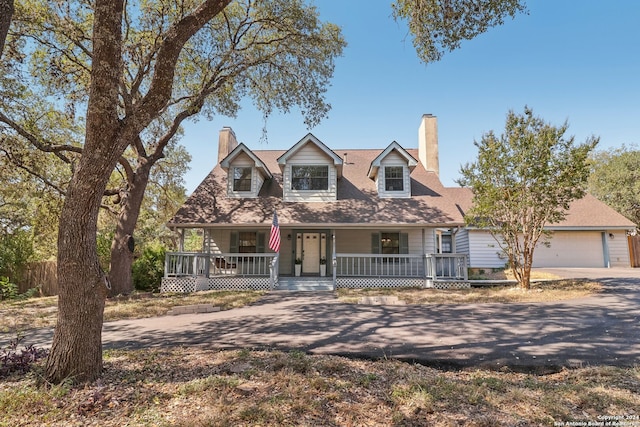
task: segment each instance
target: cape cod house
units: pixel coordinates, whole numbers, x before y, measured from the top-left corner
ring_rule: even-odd
[[[170,221],[169,226],[182,233],[188,228],[198,228],[204,236],[202,251],[197,253],[178,252],[167,254],[166,269],[162,290],[262,288],[286,287],[292,282],[312,278],[331,287],[398,286],[430,286],[436,283],[454,283],[465,280],[467,272],[467,254],[456,252],[454,234],[465,224],[460,207],[449,197],[438,177],[437,118],[431,115],[424,115],[420,124],[418,149],[406,149],[394,141],[384,149],[359,150],[349,149],[334,150],[311,134],[306,135],[288,150],[253,150],[238,142],[231,128],[220,130],[218,161],[214,168]],[[279,255],[269,249],[267,243],[274,212],[278,215],[281,237]]]
[[[339,287],[415,286],[438,287],[466,286],[467,267],[491,268],[505,265],[487,231],[465,228],[464,213],[472,203],[469,189],[444,187],[439,179],[437,118],[427,114],[422,117],[418,132],[418,148],[405,148],[394,141],[383,149],[334,149],[309,133],[287,150],[253,150],[237,141],[232,128],[223,128],[219,133],[218,162],[168,224],[182,235],[179,252],[167,253],[162,291],[187,291],[205,289],[286,289],[310,282],[329,289]],[[557,225],[558,242],[568,240],[570,244],[550,245],[557,250],[539,258],[537,266],[563,264],[572,250],[577,260],[588,243],[590,260],[599,265],[629,265],[628,250],[617,242],[626,241],[626,231],[636,226],[591,196],[575,203],[565,223]],[[184,232],[196,228],[202,236],[202,248],[197,252],[184,252]],[[267,243],[275,211],[279,220],[281,243],[279,253],[272,252]],[[596,219],[588,214],[595,210],[603,213]],[[592,244],[599,238],[600,246]]]

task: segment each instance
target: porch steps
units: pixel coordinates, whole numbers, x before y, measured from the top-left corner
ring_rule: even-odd
[[[332,279],[324,277],[279,277],[276,290],[299,291],[333,291],[333,284]]]

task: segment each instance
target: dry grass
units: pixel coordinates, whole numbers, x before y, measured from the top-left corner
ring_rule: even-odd
[[[165,315],[173,306],[207,303],[220,307],[224,310],[245,306],[255,301],[265,293],[262,291],[210,291],[188,294],[146,294],[139,298],[121,299],[110,299],[106,301],[104,314],[105,321],[151,317]],[[57,297],[41,297],[0,303],[0,333],[42,327],[51,327],[55,325],[57,313]]]
[[[419,305],[432,304],[494,303],[533,303],[550,302],[585,297],[601,291],[603,286],[599,283],[587,280],[566,279],[536,282],[532,283],[531,290],[523,290],[513,285],[444,290],[415,288],[384,288],[352,289],[340,289],[336,292],[341,301],[351,303],[357,303],[360,298],[365,296],[392,295],[409,304]]]
[[[515,277],[511,269],[483,269],[473,268],[469,274],[469,279],[474,280],[515,280]],[[551,280],[560,279],[560,277],[551,273],[539,270],[532,270],[529,277],[533,280]]]
[[[543,376],[537,376],[520,373],[473,370],[451,372],[390,360],[373,361],[353,360],[332,356],[311,356],[298,352],[215,351],[179,348],[162,350],[114,351],[106,353],[104,377],[99,382],[79,387],[38,385],[38,374],[0,382],[0,426],[42,425],[71,426],[292,426],[548,426],[563,422],[594,422],[604,415],[636,416],[640,407],[640,368],[597,367],[567,370]]]

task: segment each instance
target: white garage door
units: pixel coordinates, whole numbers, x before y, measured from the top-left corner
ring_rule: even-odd
[[[542,244],[535,248],[533,267],[604,267],[605,265],[601,232],[577,231],[568,231],[564,232],[555,232],[548,248]]]

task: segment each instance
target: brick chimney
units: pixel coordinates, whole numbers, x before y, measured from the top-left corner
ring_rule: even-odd
[[[235,134],[231,127],[225,126],[220,130],[219,135],[218,160],[219,164],[229,153],[235,149],[238,145]]]
[[[430,114],[424,114],[422,117],[420,126],[418,131],[419,135],[418,156],[420,161],[426,170],[434,172],[439,176],[438,136],[437,133],[437,117]]]

